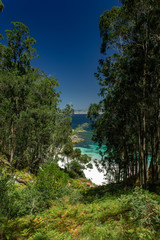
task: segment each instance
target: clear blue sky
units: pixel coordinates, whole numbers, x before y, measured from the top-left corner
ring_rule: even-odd
[[[53,76],[58,79],[60,86],[58,90],[62,92],[61,96],[62,102],[60,105],[62,108],[67,104],[73,104],[74,109],[83,109],[88,108],[90,104],[99,101],[98,93],[99,89],[98,80],[94,77],[94,73],[97,71],[98,61],[101,57],[100,50],[101,41],[99,31],[99,17],[106,9],[110,9],[119,4],[119,0],[40,0],[3,0],[5,7],[2,14],[0,12],[1,33],[4,33],[5,29],[11,29],[10,21],[15,21],[22,22],[29,27],[31,36],[35,38],[37,42],[35,47],[40,57],[32,62],[32,65],[38,67],[43,70],[48,74]]]

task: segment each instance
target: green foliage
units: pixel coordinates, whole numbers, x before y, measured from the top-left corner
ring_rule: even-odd
[[[81,154],[81,150],[79,149],[73,149],[73,145],[74,146],[72,141],[71,138],[68,138],[68,140],[65,144],[63,148],[63,155],[67,158],[67,162],[65,165],[65,170],[69,175],[72,178],[80,178],[85,176],[83,172],[84,168],[85,169],[87,168],[85,167],[92,168],[91,159],[90,157],[85,154]]]
[[[86,168],[77,161],[75,160],[72,161],[66,164],[66,171],[69,175],[70,177],[75,179],[78,178],[84,177],[84,174],[82,170]]]
[[[149,228],[150,226],[154,226],[155,229],[159,226],[160,222],[160,207],[158,201],[154,199],[152,195],[149,192],[145,191],[144,191],[140,188],[136,187],[133,192],[134,193],[121,201],[123,201],[123,205],[129,206],[131,207],[130,216],[131,220],[136,222],[141,226]]]
[[[2,116],[0,120],[0,151],[8,157],[10,164],[16,168],[21,169],[27,168],[34,173],[38,171],[39,164],[45,161],[54,153],[55,148],[57,145],[55,135],[60,137],[59,144],[63,144],[62,137],[64,135],[57,127],[57,119],[61,117],[57,107],[59,95],[55,89],[58,85],[57,79],[48,76],[42,71],[38,69],[33,69],[30,64],[32,59],[37,56],[36,51],[33,47],[36,41],[31,37],[29,35],[29,28],[22,23],[18,22],[12,22],[13,28],[12,30],[6,30],[8,45],[6,46],[2,46],[0,79],[0,115]],[[71,111],[68,106],[64,112],[64,119],[69,111]],[[69,132],[67,131],[64,138],[68,137]],[[67,126],[65,122],[63,126]]]
[[[157,0],[134,1],[121,1],[122,5],[119,7],[114,7],[110,10],[107,10],[101,15],[99,23],[100,33],[102,40],[101,49],[102,57],[99,61],[98,71],[95,75],[98,80],[101,87],[99,95],[103,98],[98,104],[92,104],[89,109],[88,116],[92,121],[94,129],[93,138],[100,145],[106,145],[105,157],[103,163],[112,180],[118,182],[122,181],[127,182],[126,180],[132,176],[139,177],[140,185],[147,186],[147,170],[150,163],[150,174],[152,182],[159,179],[158,173],[159,165],[158,161],[160,128],[159,127],[160,120],[159,107],[159,71],[160,63],[159,59],[160,47],[158,37],[160,26],[159,18],[160,6]],[[149,156],[152,156],[152,161],[150,162]]]
[[[67,174],[62,170],[61,171],[57,164],[53,163],[50,164],[42,169],[42,171],[40,171],[37,177],[37,182],[36,187],[38,190],[38,191],[42,193],[43,198],[45,202],[51,201],[51,200],[56,198],[58,191],[65,186],[68,182],[69,178]]]
[[[63,185],[57,188],[57,195],[50,202],[50,207],[46,209],[42,207],[42,211],[38,215],[36,211],[32,214],[23,217],[10,220],[9,221],[4,217],[0,219],[0,233],[3,239],[39,239],[76,239],[87,240],[104,239],[114,240],[129,239],[138,240],[153,239],[158,240],[160,232],[159,231],[160,212],[159,197],[141,189],[136,188],[133,192],[129,192],[121,191],[121,195],[118,193],[113,195],[112,187],[108,187],[104,186],[86,190],[81,186],[81,188],[78,187],[78,182],[80,181],[82,185],[82,180],[73,180],[73,182],[77,181],[77,190],[70,179],[70,185]],[[31,190],[24,194],[25,188],[17,188],[13,190],[19,192],[15,197],[19,204],[27,206],[27,202],[31,196]],[[45,173],[48,174],[50,181],[53,172],[57,171],[55,166],[49,166],[44,169]],[[26,198],[26,202],[20,202],[19,197]],[[85,196],[82,193],[83,191],[87,191]],[[44,193],[42,189],[42,196]]]
[[[38,212],[41,212],[50,204],[51,200],[63,195],[60,191],[65,187],[69,179],[68,175],[58,168],[60,167],[53,163],[47,166],[41,171],[37,177],[37,183],[28,184],[24,186],[18,183],[14,184],[15,180],[15,177],[4,174],[0,174],[0,195],[1,199],[0,216],[5,217],[8,219],[14,219],[17,217],[21,217],[30,214],[34,214]]]
[[[71,157],[73,153],[73,144],[70,138],[67,143],[66,141],[66,145],[65,143],[63,150],[64,155],[68,156],[66,157]]]
[[[66,198],[68,198],[68,203],[73,204],[77,204],[81,201],[83,197],[81,192],[71,186],[64,186],[66,187],[62,187],[58,192],[57,197],[60,198],[60,203],[61,201],[62,205],[64,205],[65,199]]]
[[[1,138],[0,147],[1,152],[6,154],[10,159],[10,163],[14,165],[17,168],[22,169],[28,167],[33,172],[37,170],[39,163],[43,161],[49,154],[53,154],[53,147],[51,148],[53,144],[53,134],[55,130],[56,110],[58,99],[58,94],[54,89],[58,84],[56,79],[47,76],[39,70],[34,70],[36,71],[28,73],[24,76],[18,76],[16,72],[0,72],[0,83],[1,87],[0,94],[0,113],[2,117],[0,121],[0,140]]]
[[[87,123],[87,122],[80,125],[77,125],[79,126],[75,129],[74,130],[74,134],[77,134],[81,132],[85,132],[86,130],[85,129],[90,125]]]
[[[78,148],[74,149],[74,150],[72,154],[73,159],[77,159],[81,157],[81,150]]]
[[[48,239],[46,235],[45,237],[42,233],[39,232],[37,232],[33,235],[35,236],[32,236],[32,238],[29,239],[31,240],[47,240]]]
[[[35,39],[29,36],[29,30],[27,26],[20,22],[12,22],[13,28],[12,30],[6,30],[6,34],[8,43],[8,46],[4,48],[2,67],[8,70],[13,70],[17,69],[20,74],[23,74],[32,67],[30,67],[30,62],[33,58],[37,56],[36,51],[32,46],[32,45],[36,43]]]
[[[91,158],[85,154],[84,155],[77,149],[73,150],[72,143],[70,144],[72,145],[68,144],[64,146],[64,152],[68,159],[69,156],[70,158],[65,165],[65,170],[69,175],[70,177],[75,179],[77,178],[81,178],[85,177],[83,170],[87,168],[91,168],[93,167],[91,162]]]
[[[91,164],[90,161],[91,161],[91,157],[89,157],[87,154],[82,154],[81,157],[79,159],[80,162],[84,164],[89,164],[89,163]],[[90,166],[92,166],[90,165]],[[88,165],[87,165],[88,166]],[[92,168],[92,167],[91,168]]]
[[[4,5],[1,0],[0,1],[0,11],[2,11],[4,7]]]
[[[13,176],[9,176],[1,174],[0,181],[0,195],[1,199],[0,208],[0,216],[5,217],[8,219],[12,219],[18,217],[24,216],[28,214],[32,214],[36,212],[42,211],[44,209],[45,205],[42,194],[36,189],[34,185],[28,185],[25,187],[21,187],[16,186],[15,187],[14,181],[15,181]]]
[[[0,173],[0,200],[1,198],[0,205],[0,217],[7,217],[9,214],[10,204],[10,200],[8,196],[9,192],[10,186],[9,180],[10,178],[8,174],[4,174],[1,170]]]
[[[13,199],[14,199],[13,204],[13,209],[14,213],[13,216],[16,217],[21,217],[30,214],[35,214],[36,212],[40,212],[45,209],[46,203],[44,202],[43,195],[34,187],[36,186],[29,185],[25,187],[21,189],[22,188],[16,188],[12,190],[11,191],[10,198]]]
[[[66,143],[71,142],[70,135],[71,137],[72,131],[71,123],[72,121],[72,116],[74,112],[74,111],[71,106],[67,104],[65,108],[63,110],[57,109],[56,123],[54,137],[54,143],[55,147],[62,148],[63,148]]]

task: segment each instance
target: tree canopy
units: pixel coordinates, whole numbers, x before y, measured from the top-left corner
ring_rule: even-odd
[[[1,45],[0,80],[0,152],[8,157],[11,165],[19,169],[28,168],[31,172],[35,172],[39,169],[39,164],[44,162],[54,155],[56,148],[61,147],[67,142],[72,131],[70,115],[74,112],[69,105],[64,110],[60,110],[58,106],[60,93],[56,91],[56,87],[59,85],[57,79],[49,76],[39,69],[31,67],[31,60],[38,55],[33,47],[36,42],[34,38],[30,37],[28,27],[19,22],[12,22],[13,30],[6,30],[7,45]]]
[[[36,43],[36,40],[29,35],[29,30],[27,26],[20,22],[12,22],[13,28],[12,30],[6,30],[7,43],[8,43],[6,47],[5,45],[3,49],[2,60],[2,68],[10,71],[14,70],[18,70],[19,74],[24,74],[26,70],[32,69],[31,68],[30,61],[36,57],[37,56],[36,50],[31,46]]]
[[[107,162],[108,170],[113,174],[117,181],[124,180],[132,176],[139,176],[140,184],[146,186],[147,180],[150,176],[154,182],[159,176],[159,152],[160,120],[159,103],[160,105],[160,76],[159,71],[160,63],[159,59],[160,47],[159,41],[160,25],[159,19],[160,9],[159,1],[155,0],[135,1],[127,1],[122,1],[122,6],[113,8],[109,11],[105,11],[101,17],[99,25],[102,39],[101,52],[104,56],[99,62],[98,72],[95,74],[99,81],[101,88],[100,93],[102,100],[98,105],[94,104],[91,105],[88,114],[93,121],[94,133],[93,137],[95,141],[106,145],[106,153],[105,162]],[[96,118],[99,111],[103,114]]]

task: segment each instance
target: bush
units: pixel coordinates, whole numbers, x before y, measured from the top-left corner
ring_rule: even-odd
[[[60,189],[64,187],[67,183],[69,178],[67,174],[60,170],[59,166],[52,163],[44,168],[39,174],[37,178],[37,183],[21,187],[23,185],[15,185],[12,177],[11,176],[1,172],[0,177],[0,217],[5,217],[8,219],[12,219],[17,217],[21,217],[30,214],[34,214],[42,211],[47,207],[49,202],[53,199],[55,199]]]
[[[155,227],[159,225],[160,223],[160,206],[156,200],[154,200],[152,196],[149,192],[145,191],[144,191],[140,188],[135,188],[135,191],[134,189],[133,194],[130,200],[131,211],[130,214],[131,219],[133,219],[140,223],[141,226],[148,227],[153,226]]]
[[[36,187],[38,191],[42,194],[44,201],[49,201],[55,199],[58,191],[68,183],[69,178],[68,174],[64,173],[64,171],[59,168],[57,164],[53,163],[50,163],[50,164],[44,167],[37,177],[37,182]]]
[[[25,188],[21,189],[17,188],[12,194],[14,197],[14,209],[18,209],[16,211],[16,213],[18,217],[24,216],[29,214],[33,214],[40,211],[44,210],[45,206],[45,201],[44,203],[42,194],[36,189],[34,185],[27,185]]]
[[[128,234],[132,235],[133,239],[157,239],[156,236],[156,232],[160,231],[159,230],[160,218],[160,206],[158,202],[152,194],[147,191],[145,191],[141,188],[136,187],[131,195],[126,196],[121,198],[122,202],[122,207],[128,209],[129,211],[129,216],[128,229],[125,231],[129,233]]]
[[[77,161],[75,160],[71,161],[71,162],[67,164],[66,172],[68,173],[71,178],[75,179],[80,178],[84,178],[85,176],[83,172],[83,169],[85,169],[85,167]]]
[[[57,197],[61,198],[62,202],[63,200],[66,196],[69,197],[69,203],[71,204],[75,204],[79,202],[81,199],[82,201],[82,194],[80,193],[81,192],[69,186],[65,186],[64,188],[60,189],[59,194],[58,193]]]
[[[0,175],[0,216],[8,217],[9,213],[10,205],[10,200],[8,194],[11,187],[11,183],[9,182],[10,178],[9,175],[3,174],[1,170]]]

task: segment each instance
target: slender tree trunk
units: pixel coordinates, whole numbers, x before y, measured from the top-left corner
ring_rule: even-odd
[[[158,97],[157,95],[158,99],[158,112],[157,116],[158,114],[157,128],[157,132],[156,147],[156,180],[160,179],[159,178],[159,161],[158,157],[159,149],[160,133],[160,75],[159,73],[158,80],[158,90],[157,88],[158,92]]]
[[[142,141],[142,136],[141,138],[142,133],[141,126],[141,120],[139,117],[139,183],[141,187],[143,184],[143,163],[142,165],[143,156]]]
[[[149,171],[148,158],[148,154],[149,156],[148,149],[148,142],[146,142],[146,182],[148,180],[149,176],[149,172],[148,169]]]
[[[145,110],[144,110],[143,125],[143,146],[142,153],[141,157],[142,155],[143,169],[144,184],[144,188],[146,189],[147,183],[147,168],[146,164],[147,166],[146,153],[146,121]]]
[[[138,164],[137,153],[135,151],[135,173],[136,177],[138,173]]]
[[[11,135],[10,148],[10,161],[11,167],[13,163],[14,151],[14,129],[13,120],[11,123]]]
[[[143,153],[142,157],[144,174],[144,187],[146,190],[147,182],[147,172],[146,161],[147,163],[146,156],[146,138],[147,134],[146,127],[146,100],[145,102],[146,98],[146,86],[147,70],[146,72],[147,66],[146,60],[148,53],[148,26],[146,26],[146,35],[147,41],[146,39],[143,45],[143,48],[145,57],[144,62],[144,68],[143,85],[143,102],[142,106],[143,118],[143,144],[142,142],[143,146]]]

